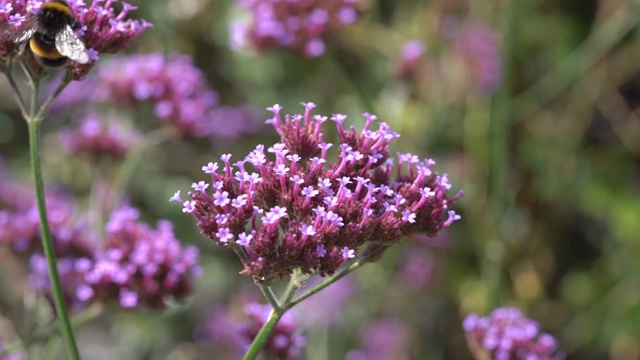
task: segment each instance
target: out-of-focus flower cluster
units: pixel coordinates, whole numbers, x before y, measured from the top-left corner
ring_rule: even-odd
[[[486,93],[493,93],[499,85],[502,75],[502,64],[499,51],[496,32],[488,27],[480,24],[463,26],[454,36],[454,49],[457,54],[464,59],[474,83],[478,89]]]
[[[297,305],[293,310],[297,313],[300,324],[306,327],[331,326],[335,326],[343,321],[344,308],[349,299],[357,292],[357,283],[351,275],[348,275],[316,294]],[[298,293],[302,293],[312,288],[321,280],[318,276],[305,283],[305,287],[298,289]]]
[[[559,360],[565,358],[565,354],[560,351],[556,340],[552,335],[542,332],[538,323],[524,316],[518,308],[496,308],[489,316],[481,317],[474,313],[468,315],[463,324],[469,347],[475,357],[479,359],[492,358],[496,360],[528,360],[532,359],[547,360]]]
[[[86,64],[79,64],[72,61],[73,79],[81,79],[86,75],[100,55],[106,53],[116,53],[122,51],[138,37],[144,30],[152,25],[144,20],[134,20],[126,18],[129,12],[137,8],[125,2],[116,0],[105,1],[92,1],[91,5],[87,7],[84,0],[67,0],[69,5],[76,20],[81,26],[76,32],[79,37],[84,43],[89,52],[90,62]],[[44,1],[28,0],[1,0],[0,5],[0,26],[8,22],[17,27],[21,26],[30,14],[37,14]],[[20,45],[13,43],[4,34],[0,34],[0,57],[16,57]],[[114,6],[120,2],[122,10],[117,13]]]
[[[105,156],[109,157],[115,160],[122,160],[138,138],[138,134],[134,132],[124,129],[121,123],[116,120],[103,124],[102,120],[96,113],[92,113],[80,120],[79,126],[74,129],[62,129],[59,134],[65,149],[68,153],[76,156],[90,160],[95,160]]]
[[[244,265],[243,274],[252,276],[260,282],[288,276],[297,268],[306,273],[332,274],[342,263],[354,257],[361,246],[368,245],[359,255],[368,256],[397,242],[405,235],[424,233],[431,236],[461,217],[448,207],[463,194],[449,198],[446,193],[452,186],[446,174],[441,176],[431,170],[436,161],[430,159],[422,160],[411,154],[399,154],[397,165],[389,156],[389,144],[399,136],[382,121],[377,131],[370,129],[377,116],[364,113],[365,123],[362,133],[344,126],[346,115],[334,114],[330,120],[336,124],[339,138],[336,161],[328,155],[333,144],[324,141],[322,126],[329,118],[321,115],[311,115],[314,103],[306,103],[304,114],[281,116],[279,104],[268,109],[274,114],[267,122],[273,125],[281,137],[281,142],[266,149],[275,159],[267,157],[264,145],[259,145],[246,157],[232,164],[230,154],[222,155],[223,168],[212,162],[203,167],[203,171],[211,176],[211,180],[194,183],[188,200],[182,200],[179,190],[170,200],[181,202],[184,211],[194,215],[203,234],[220,246],[232,248],[239,254]],[[255,171],[251,172],[246,165],[251,165]]]
[[[252,302],[242,306],[242,316],[237,317],[227,311],[218,310],[209,315],[206,321],[197,328],[195,334],[196,339],[199,344],[207,347],[211,346],[224,348],[238,356],[244,354],[251,344],[262,327],[268,319],[271,309],[271,305]],[[296,358],[306,344],[306,338],[299,332],[294,313],[290,311],[283,315],[262,351],[271,358],[285,359]]]
[[[215,122],[214,111],[218,104],[218,94],[209,88],[202,71],[193,64],[193,60],[190,56],[174,54],[167,57],[161,53],[141,54],[126,57],[114,58],[101,67],[96,80],[100,86],[96,95],[98,100],[123,105],[130,105],[136,102],[148,101],[152,103],[154,113],[158,118],[171,124],[184,134],[190,136],[206,136]]]
[[[447,83],[449,87],[458,83],[466,89],[473,89],[483,94],[491,94],[496,91],[500,84],[502,76],[502,64],[496,31],[487,26],[479,23],[467,24],[459,24],[453,19],[448,19],[445,26],[440,35],[444,43],[442,47],[445,51],[439,55],[435,53],[427,53],[425,43],[420,40],[411,40],[404,44],[399,57],[394,66],[394,76],[400,80],[408,80],[416,78],[425,82],[421,77],[426,76],[431,87],[434,80]],[[441,55],[442,59],[436,57]]]
[[[274,48],[287,48],[305,57],[318,57],[325,54],[327,37],[336,30],[357,20],[362,6],[358,0],[292,0],[283,1],[261,0],[238,0],[239,5],[251,13],[251,22],[237,22],[232,25],[230,42],[233,48],[242,48],[247,42],[259,51],[263,51]]]
[[[51,191],[47,199],[50,225],[64,291],[70,308],[81,309],[93,302],[108,302],[116,300],[124,308],[147,306],[155,309],[165,307],[164,298],[169,295],[181,300],[191,293],[191,277],[200,273],[198,249],[193,246],[184,246],[175,238],[171,223],[167,221],[160,221],[155,228],[139,222],[139,211],[126,205],[112,213],[104,231],[104,238],[90,227],[87,221],[77,217],[77,212],[69,196],[61,192]],[[29,282],[32,287],[47,294],[50,289],[47,266],[41,247],[40,229],[37,209],[32,198],[22,199],[21,207],[0,209],[0,246],[7,246],[18,256],[29,259],[30,269]]]
[[[412,76],[420,64],[420,61],[426,53],[427,46],[423,41],[416,39],[406,42],[402,49],[400,58],[396,65],[394,72],[396,77],[397,78],[406,80]]]
[[[376,321],[369,325],[362,334],[362,348],[357,350],[352,350],[346,355],[345,360],[385,360],[389,359],[404,360],[410,359],[409,350],[411,347],[411,332],[407,325],[397,319],[391,318],[384,318]]]
[[[211,136],[229,138],[234,138],[243,133],[259,131],[260,127],[257,123],[258,115],[256,110],[248,106],[232,107],[220,107],[218,94],[208,86],[205,75],[193,62],[189,55],[173,54],[168,56],[158,53],[115,57],[110,59],[102,64],[94,75],[81,82],[72,83],[60,97],[54,109],[67,109],[72,106],[90,103],[114,104],[124,109],[131,108],[140,103],[150,103],[156,116],[179,131],[181,135],[194,137]]]

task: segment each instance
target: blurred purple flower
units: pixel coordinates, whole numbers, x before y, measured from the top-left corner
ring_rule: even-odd
[[[240,48],[245,46],[249,43],[260,52],[274,48],[287,48],[305,57],[313,58],[323,55],[326,49],[325,42],[330,34],[342,27],[356,21],[363,6],[358,0],[297,0],[281,1],[259,0],[237,0],[238,4],[251,13],[251,19],[249,23],[239,22],[233,24],[230,31],[230,44],[232,48]]]
[[[81,119],[78,129],[62,129],[59,134],[65,149],[69,154],[90,160],[96,160],[102,157],[109,157],[115,160],[120,160],[124,159],[127,153],[139,137],[137,132],[129,131],[125,130],[117,119],[113,119],[106,124],[103,121],[95,112]]]
[[[232,353],[237,358],[241,357],[249,347],[268,318],[271,310],[271,306],[252,302],[243,306],[241,316],[235,316],[228,311],[219,309],[208,315],[207,320],[196,328],[195,337],[199,345],[206,347],[214,346],[217,354],[228,352]],[[286,312],[278,323],[263,350],[264,354],[269,358],[286,359],[294,358],[299,355],[302,349],[306,344],[306,338],[298,332],[295,316],[292,312]]]
[[[502,65],[496,32],[485,25],[476,24],[463,27],[455,34],[453,47],[457,54],[463,58],[468,66],[477,87],[482,91],[489,94],[495,92],[499,85],[502,77]]]
[[[49,221],[55,249],[57,255],[62,257],[69,256],[78,257],[91,256],[95,243],[95,237],[85,221],[77,221],[78,213],[73,205],[72,199],[68,194],[52,187],[48,192],[46,203],[49,217]],[[0,244],[8,247],[18,255],[27,257],[36,252],[41,252],[40,224],[38,213],[33,194],[23,197],[17,207],[8,207],[0,212]],[[19,190],[24,187],[13,183],[12,188]]]
[[[347,302],[354,294],[356,285],[352,276],[347,276],[336,282],[325,289],[302,302],[295,307],[300,323],[306,327],[322,325],[329,326],[340,323],[343,319],[343,309]],[[311,288],[321,281],[322,278],[317,277],[306,283],[305,287],[299,289],[298,292],[301,293]]]
[[[410,290],[416,292],[421,291],[430,285],[433,279],[436,259],[431,251],[427,249],[419,248],[414,247],[405,251],[403,255],[400,259],[400,270],[399,274],[401,282]]]
[[[87,74],[101,54],[108,53],[112,54],[122,51],[138,37],[144,30],[152,25],[144,20],[136,20],[126,19],[128,12],[137,8],[125,2],[116,0],[102,1],[93,1],[91,5],[87,7],[84,0],[68,0],[69,5],[76,20],[83,26],[76,32],[89,51],[90,62],[86,64],[71,63],[73,78],[77,80],[82,78]],[[0,25],[11,21],[17,25],[21,22],[14,20],[18,18],[23,18],[32,13],[38,13],[44,1],[29,0],[25,1],[0,0]],[[19,46],[6,38],[0,36],[0,57],[6,58],[16,56]],[[121,2],[121,11],[117,12],[113,6]]]
[[[412,340],[410,330],[406,324],[393,318],[380,319],[369,325],[362,337],[362,349],[350,351],[346,356],[344,360],[410,360],[409,351]]]
[[[426,52],[426,44],[420,40],[410,40],[403,47],[400,58],[396,64],[394,74],[397,79],[408,79],[412,77],[420,63],[421,60]]]
[[[211,348],[221,358],[241,358],[245,351],[248,344],[242,337],[240,332],[241,326],[241,322],[234,318],[234,316],[230,313],[232,309],[221,308],[210,312],[206,317],[205,322],[198,325],[194,330],[194,337],[196,342],[200,347]]]
[[[200,69],[195,66],[191,57],[186,55],[173,54],[168,56],[159,53],[113,58],[102,66],[97,75],[96,82],[101,85],[96,96],[98,100],[124,105],[130,105],[137,102],[151,102],[155,115],[160,119],[171,124],[184,135],[198,137],[207,135],[214,120],[214,111],[218,105],[219,98],[217,93],[208,87],[205,76]]]
[[[463,327],[466,333],[468,346],[476,358],[483,359],[488,357],[497,360],[528,360],[532,359],[547,360],[559,360],[565,358],[565,354],[560,351],[556,339],[551,335],[540,331],[539,323],[524,316],[519,309],[512,307],[510,308],[496,308],[489,316],[481,317],[474,313],[467,316],[463,323]]]
[[[151,53],[111,58],[99,67],[95,75],[82,82],[70,84],[54,106],[54,110],[63,109],[67,112],[70,107],[93,102],[115,104],[122,107],[131,107],[140,103],[150,103],[156,117],[178,130],[182,135],[196,137],[211,136],[217,138],[232,139],[244,133],[258,132],[263,126],[259,121],[259,111],[251,106],[225,107],[219,106],[219,95],[208,86],[205,75],[193,62],[193,58],[187,55],[175,54],[167,56],[160,53]]]
[[[174,235],[172,225],[169,221],[159,221],[156,228],[140,223],[138,210],[125,206],[114,212],[106,226],[103,239],[89,227],[87,221],[80,217],[70,197],[61,192],[49,191],[47,201],[51,231],[64,291],[69,305],[72,309],[78,310],[93,302],[103,302],[118,301],[122,307],[138,307],[145,306],[156,309],[165,307],[164,298],[169,295],[179,300],[191,294],[191,277],[200,274],[198,249],[193,246],[182,246]],[[15,209],[0,210],[0,246],[5,245],[18,256],[30,258],[29,284],[35,289],[49,295],[50,287],[48,272],[45,259],[42,253],[38,213],[33,198],[29,198],[30,205]]]
[[[213,137],[216,141],[224,140],[229,141],[233,141],[242,134],[257,133],[264,129],[263,119],[260,110],[255,107],[248,105],[243,105],[239,106],[219,106],[213,110],[212,120],[208,126],[208,134]]]
[[[349,258],[392,245],[406,235],[425,233],[433,236],[460,217],[448,208],[460,197],[462,192],[450,198],[445,194],[451,187],[446,174],[440,176],[429,168],[436,163],[431,159],[421,160],[413,154],[399,154],[397,166],[389,157],[389,144],[399,136],[381,121],[378,131],[369,129],[376,119],[374,115],[364,114],[366,122],[360,134],[353,128],[344,129],[345,114],[334,114],[330,119],[336,123],[339,138],[338,159],[333,161],[327,156],[332,144],[323,142],[322,124],[329,118],[319,115],[311,115],[314,103],[305,103],[305,114],[281,117],[279,104],[269,108],[275,116],[268,120],[281,136],[281,142],[266,149],[276,160],[267,158],[264,145],[259,145],[248,156],[232,165],[230,153],[222,156],[222,166],[212,162],[202,168],[211,178],[211,188],[194,183],[188,200],[183,200],[178,193],[169,200],[183,204],[183,211],[195,216],[203,233],[218,245],[232,248],[243,256],[244,274],[252,276],[258,281],[269,281],[287,276],[296,268],[305,273],[331,274]],[[253,236],[248,247],[235,243],[244,234]],[[249,173],[246,164],[250,164],[257,172]],[[370,245],[363,252],[355,253],[363,245]]]

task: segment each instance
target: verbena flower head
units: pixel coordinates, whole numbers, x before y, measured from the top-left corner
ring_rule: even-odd
[[[429,249],[414,247],[405,251],[400,258],[399,280],[409,291],[416,292],[422,291],[429,287],[432,283],[436,266],[436,259],[434,255]]]
[[[420,40],[411,40],[404,45],[401,52],[400,58],[395,67],[395,76],[400,79],[408,79],[415,73],[416,69],[419,65],[421,60],[426,52],[426,44]]]
[[[346,356],[344,360],[375,360],[398,359],[409,359],[409,349],[411,349],[411,332],[408,326],[399,320],[394,318],[382,318],[369,325],[365,330],[362,336],[362,349],[350,351]]]
[[[305,57],[313,58],[323,55],[326,49],[325,42],[330,34],[336,30],[357,20],[362,6],[358,0],[296,0],[282,1],[260,0],[237,0],[240,5],[251,13],[251,19],[250,23],[238,22],[233,25],[231,31],[231,46],[237,48],[242,47],[248,42],[259,51],[275,48],[287,48]]]
[[[78,257],[91,256],[95,243],[95,239],[86,222],[82,220],[78,221],[77,212],[72,203],[72,198],[66,193],[54,187],[48,190],[47,201],[47,208],[49,216],[49,221],[56,254],[60,256],[71,256]],[[41,252],[40,223],[37,209],[32,193],[20,198],[20,203],[10,204],[4,210],[0,210],[0,244],[8,247],[16,254],[22,257],[27,257],[36,252]],[[8,184],[11,190],[20,191],[21,186],[5,181],[2,185]]]
[[[88,6],[84,0],[67,0],[75,18],[81,27],[75,32],[84,43],[89,53],[90,61],[86,64],[71,63],[73,79],[81,79],[86,75],[101,54],[119,52],[123,50],[137,38],[144,30],[152,25],[144,20],[134,20],[126,18],[129,12],[137,8],[123,1],[115,0],[95,0]],[[18,25],[30,14],[37,14],[44,1],[32,0],[1,0],[0,5],[0,25],[9,22]],[[5,38],[0,38],[0,56],[5,58],[17,55],[18,45]]]
[[[65,149],[69,154],[90,160],[96,160],[103,157],[109,157],[115,160],[120,160],[124,159],[127,153],[139,137],[137,133],[124,129],[120,122],[114,119],[105,124],[98,114],[93,113],[83,118],[76,129],[62,129],[59,134]]]
[[[150,53],[125,56],[113,57],[101,65],[94,76],[87,79],[91,84],[89,88],[83,83],[72,84],[60,98],[64,106],[83,103],[88,101],[115,104],[122,107],[129,107],[141,103],[150,103],[156,116],[162,121],[176,129],[184,136],[199,137],[210,135],[228,136],[230,132],[225,124],[229,119],[229,113],[219,113],[219,95],[208,86],[205,74],[194,63],[193,58],[187,55],[175,54]],[[248,126],[236,126],[229,129],[236,129],[235,135],[247,130]],[[238,114],[234,114],[234,118],[239,118]],[[247,125],[247,121],[239,123]]]
[[[202,233],[220,246],[231,248],[239,254],[244,265],[243,274],[253,276],[256,281],[269,281],[287,276],[297,269],[305,273],[331,274],[344,262],[355,257],[368,254],[369,250],[385,248],[397,242],[405,235],[424,233],[434,237],[442,228],[461,218],[450,207],[462,194],[448,198],[447,191],[452,187],[446,174],[441,176],[430,169],[436,163],[431,159],[422,160],[411,154],[399,154],[396,164],[389,156],[389,145],[398,135],[382,122],[372,131],[375,115],[364,114],[365,124],[361,132],[343,126],[346,115],[336,114],[330,117],[310,114],[315,104],[306,102],[304,114],[281,116],[279,104],[269,108],[273,115],[268,121],[281,136],[281,142],[269,147],[260,144],[246,157],[233,162],[230,154],[223,155],[220,163],[209,162],[202,168],[208,179],[193,184],[186,201],[177,193],[169,200],[181,203],[184,211],[195,216]],[[335,145],[325,142],[322,127],[327,120],[336,124],[339,139]]]
[[[77,21],[81,24],[80,37],[89,51],[91,62],[87,64],[72,63],[74,80],[83,78],[89,71],[95,60],[98,60],[100,54],[114,54],[123,50],[133,42],[145,29],[154,26],[145,20],[126,19],[129,12],[138,8],[124,1],[112,0],[101,1],[93,0],[91,5],[85,5],[84,0],[71,0],[69,4]],[[118,4],[119,12],[115,8],[114,4]]]
[[[219,98],[217,93],[209,88],[206,82],[205,76],[200,69],[195,66],[191,57],[185,55],[173,54],[168,57],[160,53],[151,53],[115,58],[104,64],[98,75],[97,82],[102,86],[97,98],[122,104],[147,101],[152,103],[155,115],[160,119],[169,123],[188,136],[206,136],[213,120],[213,111],[217,107]]]
[[[321,325],[330,326],[340,324],[344,317],[344,309],[347,303],[357,290],[357,285],[353,277],[348,275],[317,294],[298,304],[294,310],[298,315],[299,323],[305,327],[309,327]],[[320,282],[321,278],[315,277],[306,282],[305,287],[298,289],[298,293],[302,293],[312,288]]]
[[[128,206],[123,206],[112,214],[105,228],[106,236],[101,245],[95,248],[91,256],[60,257],[58,265],[65,293],[70,303],[78,309],[91,302],[117,302],[121,308],[134,308],[144,306],[154,309],[161,309],[165,307],[165,297],[170,296],[180,301],[192,293],[191,278],[200,274],[198,249],[193,246],[184,246],[175,238],[171,223],[165,220],[159,221],[156,228],[139,222],[139,211]],[[35,288],[45,292],[49,291],[48,274],[44,257],[40,254],[35,254],[31,259],[30,283]]]
[[[475,25],[468,25],[460,28],[454,37],[453,42],[454,51],[465,60],[476,87],[480,90],[486,93],[493,93],[498,87],[500,83],[502,75],[502,66],[497,39],[497,35],[494,30],[484,25],[477,24]]]
[[[557,341],[552,335],[542,332],[538,323],[524,316],[518,308],[496,308],[489,316],[481,317],[474,313],[467,316],[463,323],[463,327],[466,333],[467,341],[470,349],[475,355],[487,354],[495,360],[528,360],[532,359],[547,360],[557,360],[564,359],[565,355],[559,349]]]
[[[126,205],[112,213],[101,237],[79,213],[73,204],[71,197],[59,191],[48,191],[47,200],[50,227],[64,292],[70,307],[79,310],[94,302],[115,302],[124,308],[142,307],[164,308],[167,295],[179,300],[191,294],[191,278],[200,274],[198,249],[193,246],[184,246],[175,238],[171,222],[159,221],[156,228],[139,222],[139,211]],[[0,246],[4,246],[20,257],[29,259],[30,274],[29,283],[33,288],[50,296],[50,286],[47,265],[41,246],[39,218],[32,194],[21,207],[13,207],[0,210]]]

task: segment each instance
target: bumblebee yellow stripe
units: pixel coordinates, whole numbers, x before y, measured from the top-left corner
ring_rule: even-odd
[[[59,11],[69,16],[71,15],[71,12],[69,6],[64,3],[56,1],[51,1],[46,3],[42,5],[41,11],[45,9],[51,9]]]
[[[37,56],[53,60],[63,58],[61,57],[65,57],[56,50],[54,49],[50,50],[43,47],[39,45],[35,38],[31,38],[29,42],[30,48],[33,53]]]

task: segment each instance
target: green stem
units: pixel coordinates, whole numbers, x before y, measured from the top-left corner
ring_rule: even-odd
[[[6,76],[14,93],[17,103],[24,118],[28,115],[26,102],[23,97],[16,83],[12,73],[12,68],[13,67],[9,66],[5,73]]]
[[[61,283],[57,267],[56,257],[49,223],[47,213],[43,180],[40,158],[40,128],[41,122],[28,121],[30,153],[33,177],[41,228],[42,243],[47,263],[52,289],[52,293],[59,324],[71,359],[80,359],[68,314]]]
[[[71,81],[70,77],[66,76],[62,78],[60,83],[53,93],[46,100],[39,109],[33,120],[37,122],[42,121],[52,103],[60,94],[66,87]]]
[[[335,282],[345,276],[356,270],[361,267],[365,264],[369,262],[370,259],[376,257],[388,247],[385,246],[379,246],[376,248],[371,250],[367,255],[367,256],[355,262],[348,267],[344,269],[332,276],[328,278],[304,293],[295,299],[288,303],[286,309],[292,308],[299,303],[322,290]]]
[[[261,350],[263,349],[277,325],[282,316],[284,315],[285,311],[277,312],[272,310],[267,321],[256,336],[249,349],[243,358],[243,360],[255,360],[260,353]]]
[[[275,296],[270,286],[262,285],[263,284],[258,284],[258,286],[262,292],[264,296],[271,305],[275,312],[281,312],[282,308]]]
[[[286,311],[292,307],[291,300],[298,287],[297,275],[292,275],[288,286],[283,295],[282,305],[278,305],[278,302],[273,295],[270,287],[260,286],[261,289],[269,301],[272,305],[272,309],[268,319],[254,339],[249,349],[242,360],[252,360],[256,359],[260,352],[265,346],[279,321]],[[267,288],[269,296],[264,290]]]

